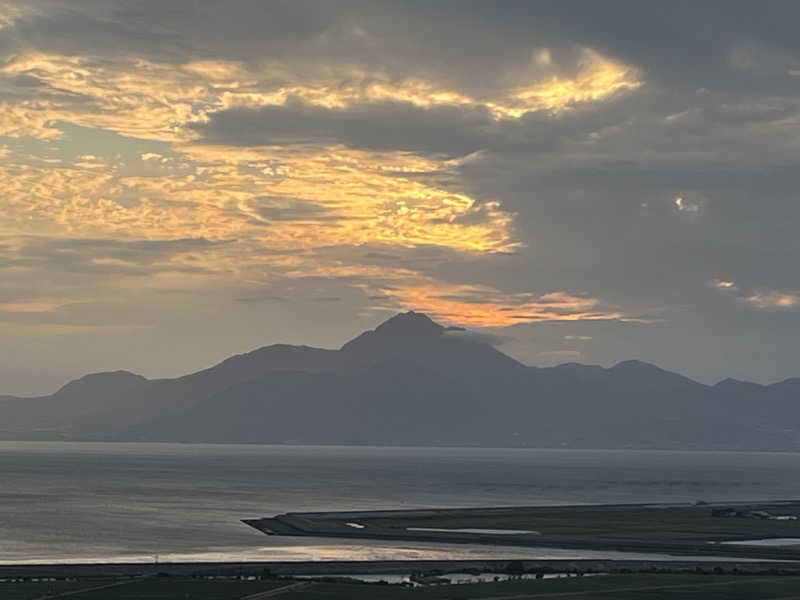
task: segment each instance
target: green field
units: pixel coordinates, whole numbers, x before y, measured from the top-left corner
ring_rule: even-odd
[[[527,530],[540,532],[544,536],[615,540],[632,539],[655,541],[695,541],[700,542],[747,538],[800,537],[800,520],[781,521],[752,518],[712,516],[712,511],[720,505],[646,506],[607,505],[579,507],[549,507],[477,511],[442,510],[433,515],[421,516],[400,512],[390,516],[370,516],[368,512],[358,516],[357,521],[365,526],[386,529],[405,529],[411,527],[454,529],[462,528]],[[774,515],[800,515],[800,503],[760,503],[748,505],[749,509],[769,512]],[[336,518],[318,519],[311,518],[312,522],[335,524]]]
[[[59,594],[71,593],[62,597],[72,600],[237,600],[245,596],[268,590],[290,585],[292,581],[261,581],[209,580],[186,578],[159,577],[139,580],[106,581],[86,580],[75,582],[42,582],[0,583],[0,599],[5,600],[33,600]]]

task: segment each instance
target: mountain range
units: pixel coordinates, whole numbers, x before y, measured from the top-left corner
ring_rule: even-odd
[[[0,397],[0,439],[159,441],[251,443],[435,445],[533,447],[794,450],[800,449],[800,378],[765,386],[729,378],[711,387],[641,361],[626,361],[609,368],[572,363],[546,368],[526,366],[501,352],[486,339],[460,328],[440,326],[424,314],[412,312],[397,315],[334,350],[276,344],[229,358],[213,367],[178,378],[151,380],[126,371],[91,374],[69,383],[52,395],[34,398]]]

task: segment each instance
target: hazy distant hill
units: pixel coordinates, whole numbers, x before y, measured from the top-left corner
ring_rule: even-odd
[[[7,439],[92,439],[290,443],[439,444],[506,446],[769,449],[777,450],[800,449],[800,378],[766,386],[729,379],[711,387],[640,361],[625,361],[609,369],[572,363],[550,368],[527,367],[502,353],[481,337],[457,328],[443,328],[421,313],[400,314],[345,344],[339,351],[298,346],[274,345],[229,358],[214,367],[176,379],[151,380],[123,371],[90,375],[69,383],[51,396],[24,399],[0,396],[0,434]]]

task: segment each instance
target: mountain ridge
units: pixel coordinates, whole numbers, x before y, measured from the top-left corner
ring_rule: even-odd
[[[768,386],[728,379],[710,386],[639,360],[622,361],[609,368],[571,363],[550,367],[528,367],[499,351],[484,338],[438,324],[423,313],[401,313],[332,350],[300,345],[274,344],[232,356],[208,368],[176,378],[150,380],[125,370],[91,374],[69,382],[52,395],[26,399],[0,396],[0,436],[9,439],[46,439],[284,443],[430,444],[443,445],[800,450],[800,379],[789,379]]]

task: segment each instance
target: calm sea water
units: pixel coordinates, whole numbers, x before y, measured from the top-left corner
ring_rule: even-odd
[[[160,560],[283,560],[472,557],[536,557],[613,556],[607,552],[538,551],[462,546],[447,548],[426,544],[359,543],[265,536],[241,524],[238,520],[290,511],[674,501],[780,499],[800,498],[800,454],[691,452],[401,448],[0,442],[0,562],[151,560],[158,554]]]

